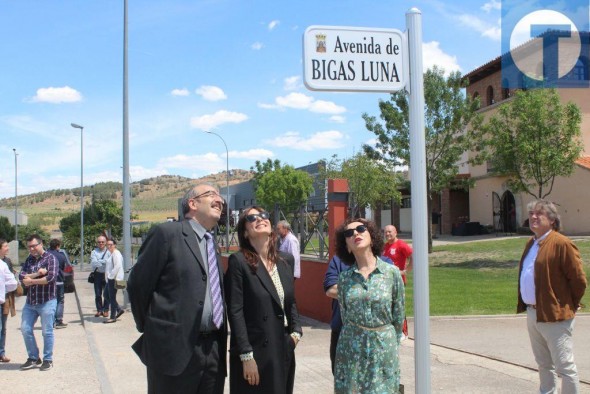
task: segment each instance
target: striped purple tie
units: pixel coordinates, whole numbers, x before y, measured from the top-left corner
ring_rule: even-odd
[[[223,303],[220,284],[220,280],[215,247],[211,234],[206,232],[205,235],[207,247],[209,278],[210,291],[213,309],[213,322],[218,329],[222,328],[223,320]]]

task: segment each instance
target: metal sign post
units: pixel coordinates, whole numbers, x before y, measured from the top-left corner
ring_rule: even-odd
[[[429,291],[428,258],[428,224],[426,174],[425,124],[424,119],[424,96],[422,50],[422,23],[421,12],[416,8],[412,8],[406,14],[406,20],[411,70],[409,85],[410,89],[409,102],[410,148],[412,220],[412,238],[414,271],[414,322],[415,344],[415,381],[416,393],[423,394],[430,393],[430,352],[429,329]]]
[[[410,148],[413,253],[414,269],[415,367],[415,381],[416,393],[423,394],[430,393],[429,289],[428,268],[428,228],[425,133],[422,46],[422,15],[416,7],[406,13],[406,34],[394,29],[387,29],[323,26],[312,26],[305,30],[303,39],[304,59],[304,83],[310,90],[333,91],[363,91],[394,92],[405,88],[409,93]]]

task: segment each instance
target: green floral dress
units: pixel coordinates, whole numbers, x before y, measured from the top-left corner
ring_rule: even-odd
[[[338,294],[342,316],[343,326],[337,347],[335,365],[335,393],[368,394],[397,393],[399,389],[400,375],[398,349],[402,333],[402,327],[405,314],[404,286],[399,269],[378,259],[376,268],[366,280],[359,272],[356,265],[339,275]]]

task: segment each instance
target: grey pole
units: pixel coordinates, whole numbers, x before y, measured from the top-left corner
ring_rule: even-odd
[[[131,210],[129,172],[129,133],[128,110],[128,58],[127,54],[128,50],[128,13],[127,0],[124,0],[124,32],[123,55],[123,230],[123,241],[124,247],[123,251],[124,271],[127,272],[130,268],[132,252],[131,247],[131,221],[130,223]],[[127,291],[124,291],[124,308],[127,309],[129,301]]]
[[[84,203],[83,180],[83,131],[84,127],[74,123],[71,123],[71,126],[81,130],[81,181],[80,185],[81,217],[80,240],[80,269],[82,272],[84,261]]]
[[[19,255],[18,228],[18,203],[17,180],[17,157],[18,155],[15,148],[13,148],[13,150],[15,158],[15,219],[14,223],[15,227],[15,239],[17,242],[16,258],[15,265],[19,265]]]
[[[207,133],[215,135],[221,139],[225,147],[226,151],[226,250],[228,253],[230,248],[229,245],[229,228],[230,224],[229,211],[229,205],[230,201],[229,192],[229,153],[227,145],[224,139],[218,134],[214,132],[210,131],[204,131]]]
[[[430,370],[429,312],[428,248],[428,230],[426,170],[423,69],[422,54],[422,24],[421,11],[416,8],[411,8],[406,14],[410,68],[409,122],[410,128],[410,160],[411,176],[412,224],[414,290],[415,375],[415,381],[416,393],[421,394],[431,393]]]

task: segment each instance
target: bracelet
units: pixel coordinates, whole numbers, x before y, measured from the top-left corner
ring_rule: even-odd
[[[239,355],[240,359],[242,362],[249,361],[254,359],[252,350],[251,352],[246,353],[242,354]]]

